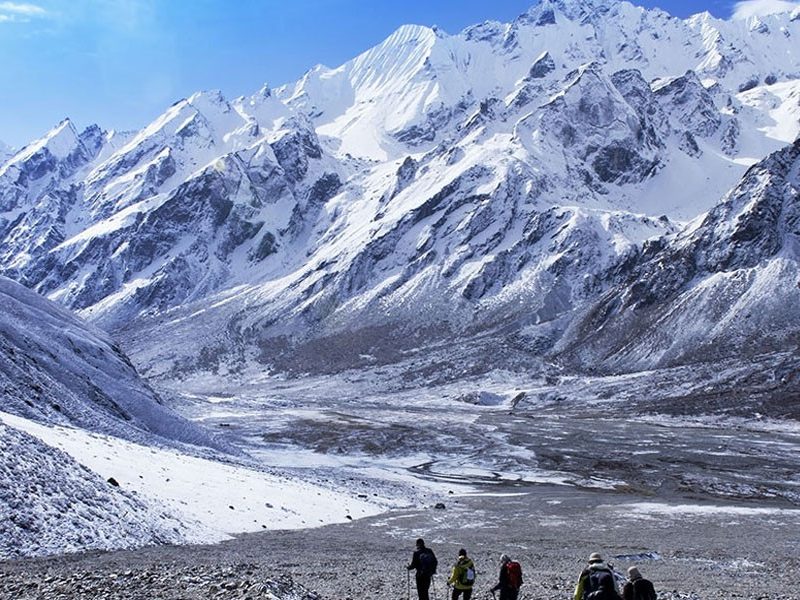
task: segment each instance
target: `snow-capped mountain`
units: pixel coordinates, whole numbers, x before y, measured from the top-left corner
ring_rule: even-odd
[[[753,166],[722,202],[677,235],[645,244],[631,271],[623,274],[624,283],[605,294],[575,325],[575,333],[569,337],[569,352],[583,363],[614,370],[642,370],[698,361],[710,361],[734,354],[741,357],[795,349],[800,345],[800,256],[800,140]]]
[[[536,330],[537,348],[551,347],[569,324],[570,315],[617,283],[613,276],[650,239],[676,234],[684,224],[712,208],[755,161],[793,141],[800,131],[800,20],[794,12],[740,21],[720,21],[705,13],[685,20],[616,0],[544,0],[511,23],[486,22],[453,35],[421,26],[403,26],[383,42],[338,68],[315,67],[297,82],[229,102],[217,93],[200,93],[177,103],[141,132],[108,134],[93,126],[79,134],[68,120],[0,166],[0,263],[4,273],[124,336],[138,363],[150,372],[239,368],[251,362],[273,364],[288,353],[345,366],[391,357],[429,341],[475,336],[490,331]]]
[[[313,132],[293,125],[282,105],[271,99],[267,89],[234,107],[216,94],[199,94],[178,103],[147,128],[135,135],[104,134],[94,127],[79,135],[68,120],[44,138],[15,155],[0,171],[3,193],[2,243],[6,273],[75,309],[90,309],[86,313],[98,318],[115,309],[117,321],[144,311],[173,306],[204,295],[235,279],[237,269],[255,269],[285,237],[291,239],[307,212],[312,213],[341,185],[333,163],[330,173]]]
[[[406,141],[427,147],[452,135],[449,126],[484,101],[520,102],[529,98],[540,104],[562,87],[546,85],[561,80],[578,66],[597,61],[608,75],[624,69],[637,69],[648,82],[676,77],[691,70],[726,94],[798,78],[797,19],[790,14],[743,21],[722,21],[704,13],[683,21],[658,10],[646,10],[625,2],[602,0],[590,1],[544,0],[510,24],[487,22],[467,29],[454,37],[439,30],[415,26],[402,27],[384,42],[336,70],[318,66],[297,83],[278,90],[282,98],[314,119],[320,133],[339,140],[347,152],[376,159],[396,158],[408,152]],[[716,128],[706,127],[702,133],[713,134]]]

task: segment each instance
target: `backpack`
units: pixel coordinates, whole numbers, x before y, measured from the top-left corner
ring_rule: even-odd
[[[467,586],[473,586],[474,584],[476,574],[474,569],[474,565],[471,564],[463,569],[460,580],[460,584]]]
[[[509,586],[515,590],[519,590],[523,582],[521,567],[519,563],[514,561],[509,561],[506,565],[506,570]]]
[[[430,576],[436,573],[437,563],[438,562],[433,552],[429,548],[425,548],[419,552],[419,564],[418,573],[422,575]]]
[[[584,600],[619,600],[619,596],[616,589],[613,575],[610,570],[604,569],[590,570],[587,578],[584,595]]]
[[[651,583],[644,579],[635,579],[631,584],[634,600],[656,600],[655,592]]]

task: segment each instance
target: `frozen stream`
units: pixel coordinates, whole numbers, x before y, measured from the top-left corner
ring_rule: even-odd
[[[576,488],[620,491],[647,497],[772,501],[800,505],[800,429],[795,422],[723,417],[680,417],[659,412],[661,404],[637,405],[635,413],[616,397],[598,398],[596,381],[575,381],[559,387],[560,395],[522,380],[496,375],[479,381],[419,389],[405,389],[368,378],[326,377],[264,382],[232,389],[194,390],[180,407],[184,414],[224,433],[264,464],[295,470],[300,477],[322,477],[348,485],[366,478],[377,485],[408,486],[426,497],[456,485],[555,484]],[[618,379],[613,385],[625,387]]]

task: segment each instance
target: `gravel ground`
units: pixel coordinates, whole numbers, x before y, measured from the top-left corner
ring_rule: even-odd
[[[479,579],[473,599],[489,598],[488,588],[495,582],[499,554],[506,552],[522,563],[526,581],[521,598],[528,600],[570,599],[575,579],[591,551],[602,551],[620,572],[635,563],[655,584],[661,599],[733,599],[796,600],[800,569],[800,511],[786,503],[710,503],[689,498],[646,498],[629,493],[587,491],[561,486],[514,487],[488,486],[474,495],[444,497],[445,510],[426,507],[390,513],[346,524],[301,531],[280,531],[246,535],[215,546],[145,548],[134,551],[86,554],[0,563],[0,597],[5,599],[94,598],[170,599],[219,598],[268,598],[336,600],[384,598],[402,600],[408,597],[407,565],[416,537],[423,535],[440,559],[440,572],[435,581],[435,598],[444,599],[446,571],[463,545],[477,562]]]

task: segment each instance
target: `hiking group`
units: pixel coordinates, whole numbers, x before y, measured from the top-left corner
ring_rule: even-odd
[[[588,565],[580,574],[575,590],[573,600],[656,600],[656,594],[652,583],[643,577],[637,567],[629,567],[628,577],[619,593],[613,568],[605,562],[600,554],[592,553],[589,558]],[[410,600],[410,571],[415,570],[416,587],[419,600],[430,600],[430,591],[432,582],[435,590],[434,576],[437,570],[438,561],[432,549],[426,547],[424,540],[419,538],[410,564],[406,566],[409,573],[408,595]],[[468,557],[466,550],[462,548],[459,551],[447,582],[448,589],[452,587],[451,600],[470,600],[476,579],[476,568],[472,559]],[[496,592],[500,592],[499,600],[517,600],[520,588],[523,582],[521,565],[503,553],[500,558],[500,568],[498,582],[489,590],[494,597]]]

